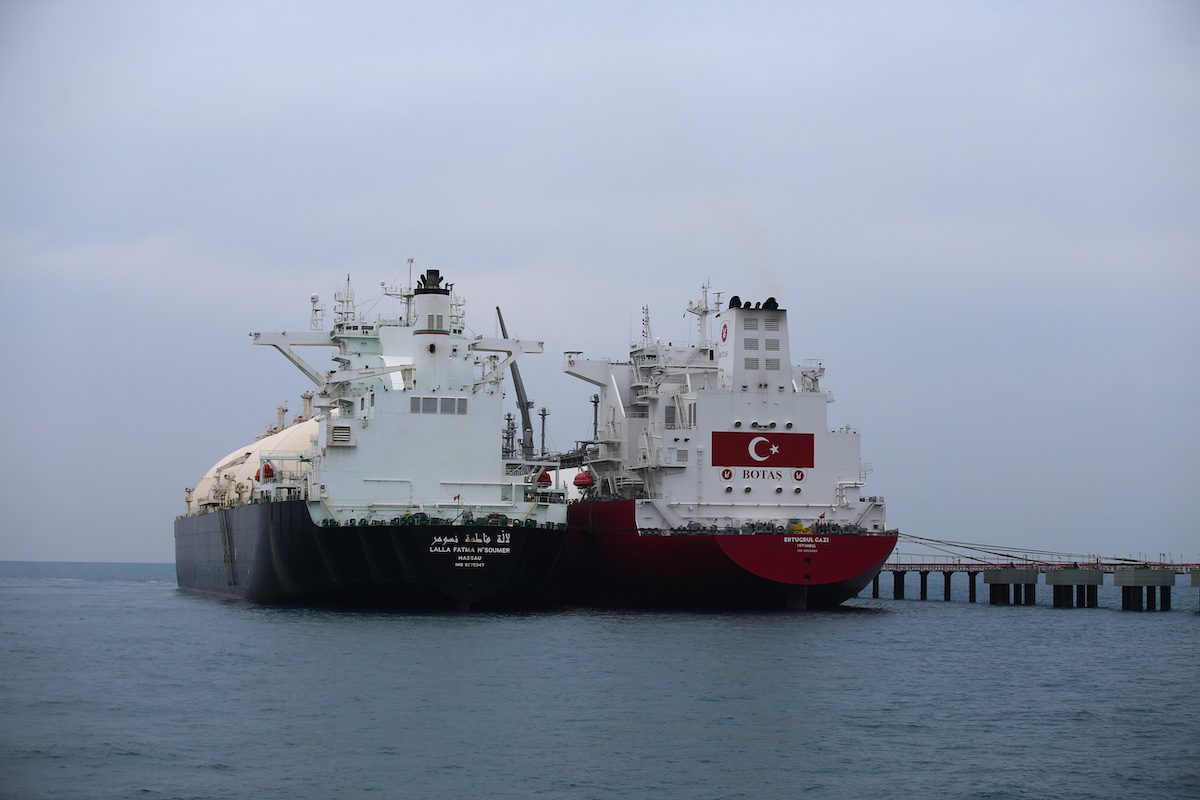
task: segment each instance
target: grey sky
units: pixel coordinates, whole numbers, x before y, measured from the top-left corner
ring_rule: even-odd
[[[9,414],[0,463],[0,559],[172,560],[172,517],[183,509],[183,490],[217,459],[261,432],[282,400],[296,410],[306,379],[270,349],[250,347],[247,331],[306,327],[309,293],[329,297],[348,271],[364,304],[406,275],[405,258],[443,269],[468,300],[468,323],[488,334],[497,302],[515,334],[546,340],[546,355],[523,362],[534,401],[551,407],[549,438],[561,448],[590,431],[589,387],[560,375],[562,350],[619,357],[646,303],[663,340],[687,338],[682,309],[704,280],[743,297],[777,296],[791,312],[794,358],[825,358],[833,424],[860,427],[873,492],[889,497],[889,522],[918,535],[1102,553],[1173,553],[1200,560],[1195,504],[1200,465],[1200,6],[1192,2],[702,3],[303,3],[13,2],[0,3],[0,268]]]

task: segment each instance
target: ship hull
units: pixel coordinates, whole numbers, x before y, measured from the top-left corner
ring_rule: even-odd
[[[672,532],[668,535],[639,531],[635,522],[635,500],[603,500],[576,502],[568,510],[568,536],[554,582],[555,600],[576,605],[635,607],[758,608],[818,609],[835,607],[859,593],[876,575],[896,545],[896,535],[776,533],[726,534]]]
[[[241,599],[261,604],[430,608],[476,608],[521,607],[541,603],[564,544],[564,531],[508,525],[453,526],[432,524],[323,527],[314,523],[303,499],[245,505],[177,519],[175,525],[177,581],[181,589]]]

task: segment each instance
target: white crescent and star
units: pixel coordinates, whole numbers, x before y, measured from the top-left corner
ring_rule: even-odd
[[[752,438],[748,444],[748,453],[750,457],[756,461],[761,462],[770,458],[770,456],[778,454],[780,449],[777,445],[771,444],[770,440],[765,437],[760,436]],[[765,443],[770,446],[768,455],[759,455],[757,448],[759,443]]]

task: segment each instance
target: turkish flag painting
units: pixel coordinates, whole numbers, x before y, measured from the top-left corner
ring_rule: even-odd
[[[712,433],[712,465],[717,466],[778,467],[809,468],[814,466],[814,435],[810,433],[776,433],[771,430],[756,433],[718,432]]]

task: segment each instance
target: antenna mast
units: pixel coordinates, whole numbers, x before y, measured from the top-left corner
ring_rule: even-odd
[[[349,273],[347,274],[345,291],[341,292],[335,292],[334,298],[337,305],[335,311],[335,322],[340,323],[354,322],[355,318],[354,293],[351,285]]]
[[[708,305],[708,292],[710,288],[710,283],[707,279],[701,286],[701,298],[699,302],[689,301],[686,311],[698,315],[698,347],[702,349],[708,349],[707,332],[707,316],[714,309]],[[717,302],[719,307],[719,292]]]

